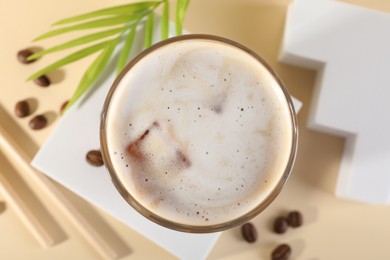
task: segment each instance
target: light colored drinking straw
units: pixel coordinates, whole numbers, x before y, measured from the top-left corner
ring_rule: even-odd
[[[23,200],[17,192],[2,174],[0,172],[0,190],[5,199],[12,207],[16,212],[19,217],[26,226],[41,245],[42,247],[47,248],[52,246],[57,243],[56,239],[51,235],[50,231],[42,220],[40,220]]]
[[[103,237],[97,232],[89,222],[72,204],[62,193],[61,191],[57,189],[49,179],[41,173],[36,170],[30,165],[28,156],[12,139],[0,125],[0,145],[7,155],[20,165],[24,170],[23,174],[27,177],[31,177],[47,195],[56,203],[63,213],[79,231],[81,234],[94,248],[104,259],[116,259],[122,256],[120,252],[114,247]]]

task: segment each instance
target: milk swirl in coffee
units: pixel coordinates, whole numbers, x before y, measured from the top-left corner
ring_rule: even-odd
[[[256,207],[271,193],[283,175],[290,156],[293,136],[291,114],[285,97],[277,82],[268,70],[258,60],[239,48],[209,39],[193,39],[168,44],[157,49],[140,59],[124,76],[119,83],[112,97],[107,113],[106,126],[108,150],[116,174],[128,192],[147,209],[168,220],[178,223],[197,226],[205,226],[224,223],[243,215]]]

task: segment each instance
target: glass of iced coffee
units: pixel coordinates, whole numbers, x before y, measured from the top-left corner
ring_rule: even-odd
[[[201,233],[221,231],[243,223],[257,215],[271,203],[282,189],[292,169],[297,149],[297,125],[294,108],[290,97],[283,83],[269,65],[255,53],[242,45],[224,38],[208,35],[184,35],[163,41],[144,51],[130,62],[116,79],[107,96],[103,110],[101,124],[101,145],[104,161],[115,187],[129,204],[145,217],[167,228],[186,232]]]

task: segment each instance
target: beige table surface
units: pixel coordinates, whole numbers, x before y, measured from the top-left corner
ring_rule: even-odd
[[[248,46],[268,60],[280,75],[293,95],[303,101],[304,107],[299,115],[300,131],[299,151],[295,168],[287,186],[273,204],[252,222],[258,227],[259,239],[255,244],[246,244],[240,237],[239,228],[224,232],[208,259],[269,259],[270,252],[275,245],[282,242],[291,243],[293,250],[293,259],[332,259],[390,259],[389,243],[390,239],[390,206],[374,206],[335,198],[333,193],[344,141],[340,138],[311,131],[306,128],[307,117],[316,74],[312,71],[281,64],[276,61],[282,36],[288,0],[192,0],[186,22],[186,27],[190,32],[214,34],[230,38]],[[30,41],[39,34],[47,30],[49,25],[58,19],[112,5],[123,4],[124,0],[11,0],[0,0],[0,68],[1,74],[0,97],[0,124],[5,127],[32,157],[51,132],[59,118],[58,110],[63,101],[69,98],[83,71],[91,59],[80,61],[50,75],[55,82],[49,89],[40,88],[29,82],[25,82],[25,77],[60,56],[53,55],[28,66],[22,65],[16,61],[15,55],[18,50],[31,45]],[[48,249],[42,249],[10,208],[0,216],[0,259],[99,259],[99,255],[93,249],[80,235],[67,219],[59,213],[54,204],[43,196],[30,180],[26,179],[34,191],[39,196],[69,237],[61,243]],[[105,213],[90,207],[91,222],[95,218],[103,219],[125,242],[131,249],[131,253],[122,259],[175,259],[172,255]],[[48,113],[51,119],[50,126],[36,133],[28,128],[28,119],[14,119],[13,108],[16,102],[25,98],[35,98],[38,102],[36,113]],[[274,235],[270,229],[274,217],[293,209],[299,209],[305,214],[306,224],[299,229],[291,230],[286,235]],[[390,0],[349,0],[348,2],[390,12]],[[9,176],[18,174],[18,165],[8,162],[0,151],[0,172]],[[84,201],[67,191],[66,195],[76,204],[88,207]],[[54,44],[58,40],[47,40],[32,45],[44,47]]]

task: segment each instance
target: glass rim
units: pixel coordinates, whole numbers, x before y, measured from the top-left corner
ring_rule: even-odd
[[[101,148],[104,164],[110,175],[111,180],[118,191],[128,204],[139,213],[153,222],[170,229],[190,233],[211,233],[226,230],[242,224],[250,220],[268,207],[281,191],[291,173],[297,153],[298,133],[298,129],[296,115],[293,103],[290,94],[282,81],[277,74],[265,60],[253,51],[246,47],[234,41],[219,36],[203,34],[188,34],[170,38],[157,43],[140,53],[127,64],[116,78],[109,90],[104,103],[101,115],[100,130],[100,140]],[[291,128],[292,138],[290,154],[284,173],[281,176],[278,182],[264,200],[263,200],[255,207],[247,213],[229,221],[217,224],[199,226],[180,223],[169,220],[152,212],[135,199],[125,187],[120,180],[115,171],[109,154],[106,134],[107,116],[111,100],[114,93],[122,79],[132,67],[138,63],[143,58],[149,54],[160,48],[173,43],[189,40],[197,40],[195,39],[205,40],[209,40],[233,46],[249,54],[263,65],[269,72],[276,81],[283,93],[289,109],[292,129]]]

